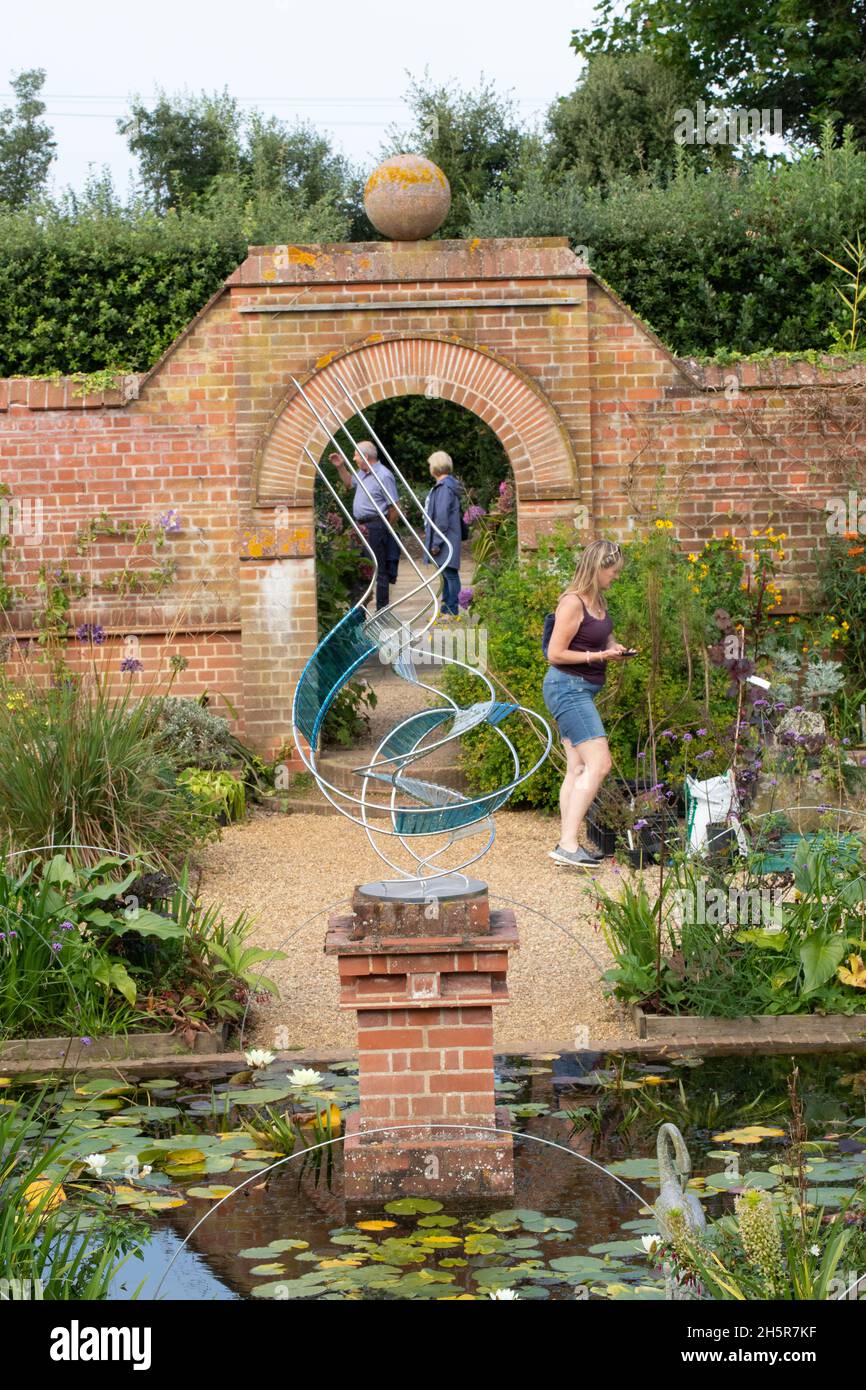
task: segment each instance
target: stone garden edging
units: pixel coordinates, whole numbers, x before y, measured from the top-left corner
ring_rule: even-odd
[[[866,1050],[866,1015],[762,1015],[731,1018],[700,1017],[688,1015],[669,1016],[647,1013],[638,1005],[633,1005],[632,1016],[639,1040],[649,1043],[701,1050],[703,1046],[720,1047],[729,1045],[744,1051],[805,1051]]]

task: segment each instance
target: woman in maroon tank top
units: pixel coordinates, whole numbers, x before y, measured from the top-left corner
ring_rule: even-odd
[[[612,639],[612,623],[602,596],[622,571],[623,557],[619,545],[599,539],[588,544],[581,553],[572,583],[559,599],[547,647],[549,667],[542,687],[546,706],[557,722],[567,761],[567,770],[560,792],[561,833],[559,843],[550,855],[558,862],[590,868],[602,858],[579,845],[584,817],[612,765],[606,734],[594,701],[605,681],[607,662],[625,659],[628,650]]]

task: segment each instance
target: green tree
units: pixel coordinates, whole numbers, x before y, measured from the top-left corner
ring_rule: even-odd
[[[126,137],[129,148],[138,160],[140,182],[145,196],[156,210],[162,211],[190,197],[204,193],[217,176],[234,172],[239,169],[241,120],[235,100],[225,91],[211,95],[171,97],[161,92],[155,105],[149,108],[140,102],[135,102],[127,119],[118,121],[118,131]]]
[[[669,175],[677,165],[679,148],[674,139],[675,111],[692,103],[698,93],[685,90],[681,76],[647,51],[592,55],[574,92],[556,101],[548,112],[548,163],[554,174],[573,169],[581,183],[591,186],[605,186],[619,177],[651,170]]]
[[[581,56],[648,50],[680,75],[684,88],[727,106],[781,110],[786,134],[793,139],[817,142],[821,125],[829,119],[840,127],[850,124],[858,141],[866,139],[866,88],[862,78],[866,47],[866,0],[725,0],[628,0],[623,10],[619,0],[597,0],[594,27],[573,32],[572,45]]]
[[[50,128],[39,119],[45,112],[45,105],[39,96],[45,80],[45,70],[31,69],[20,73],[9,82],[15,95],[15,106],[0,110],[0,202],[18,210],[44,193],[49,168],[55,156],[56,145]]]
[[[383,156],[403,152],[419,153],[435,162],[448,177],[452,193],[451,211],[440,232],[444,237],[461,235],[467,218],[469,205],[500,189],[514,177],[526,158],[526,147],[533,139],[520,125],[512,98],[497,92],[493,85],[483,79],[476,91],[459,90],[450,83],[434,87],[425,76],[424,82],[411,78],[407,100],[414,117],[408,131],[390,130]]]
[[[254,110],[246,121],[244,146],[240,159],[241,172],[251,192],[287,194],[298,199],[307,207],[327,200],[354,224],[361,214],[360,177],[341,154],[335,152],[328,137],[302,121],[292,125]]]

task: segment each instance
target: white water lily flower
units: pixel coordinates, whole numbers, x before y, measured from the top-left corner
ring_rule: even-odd
[[[810,1247],[809,1252],[813,1257],[819,1257],[821,1253],[821,1249],[819,1245],[814,1244]]]
[[[491,1291],[488,1296],[490,1299],[505,1300],[517,1300],[519,1296],[516,1290],[508,1288],[504,1288]]]
[[[641,1236],[641,1241],[644,1251],[651,1256],[655,1254],[660,1248],[662,1244],[662,1239],[660,1235],[653,1233]]]
[[[89,1169],[95,1176],[99,1177],[108,1160],[106,1155],[99,1153],[94,1153],[85,1156],[83,1160]]]
[[[148,1176],[153,1170],[151,1164],[144,1164],[141,1169],[139,1176],[144,1177]]]
[[[288,1078],[291,1085],[297,1087],[311,1087],[319,1085],[322,1080],[322,1075],[318,1072],[312,1069],[295,1069],[290,1073]]]
[[[245,1060],[248,1066],[254,1069],[263,1068],[271,1064],[275,1059],[275,1054],[265,1049],[254,1049],[245,1053]]]

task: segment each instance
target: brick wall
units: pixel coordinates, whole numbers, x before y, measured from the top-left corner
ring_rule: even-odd
[[[824,499],[845,493],[853,470],[862,474],[864,370],[772,362],[709,370],[675,359],[558,238],[524,240],[256,248],[148,374],[124,378],[116,391],[84,394],[74,381],[0,381],[0,479],[12,490],[3,521],[13,540],[4,555],[6,579],[24,592],[10,615],[21,660],[38,612],[34,589],[42,566],[79,573],[87,591],[72,609],[74,623],[99,622],[109,636],[99,661],[117,670],[124,639],[137,636],[147,677],[161,678],[176,655],[189,661],[174,687],[179,693],[223,692],[238,706],[241,733],[262,752],[275,752],[289,735],[292,686],[315,642],[313,471],[302,448],[319,455],[325,438],[291,384],[296,376],[322,411],[328,399],[342,419],[352,414],[338,383],[345,382],[363,405],[410,391],[455,400],[484,418],[503,442],[514,470],[521,542],[526,546],[558,521],[611,529],[622,536],[657,507],[677,519],[685,545],[728,528],[741,535],[772,521],[792,536],[795,570],[804,580],[825,527]],[[135,550],[128,537],[100,536],[80,554],[75,537],[101,512],[135,526],[154,521],[175,508],[182,528]],[[125,566],[153,573],[171,560],[175,576],[168,587],[117,597],[108,587]]]

